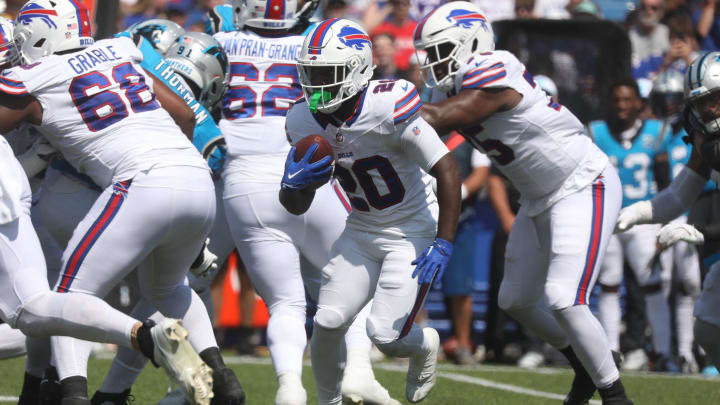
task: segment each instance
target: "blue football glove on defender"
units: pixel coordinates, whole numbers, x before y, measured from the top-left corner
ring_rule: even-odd
[[[430,284],[436,279],[441,279],[451,257],[453,249],[453,243],[441,238],[436,238],[431,246],[425,249],[423,253],[410,264],[417,265],[412,275],[413,278],[417,277],[419,284]]]
[[[327,156],[314,163],[309,163],[314,153],[318,148],[318,144],[312,144],[309,148],[301,160],[295,163],[294,159],[295,147],[293,146],[288,154],[285,165],[285,170],[281,184],[281,188],[296,191],[303,190],[313,185],[327,182],[332,174],[333,168],[331,164],[332,160],[332,156]]]

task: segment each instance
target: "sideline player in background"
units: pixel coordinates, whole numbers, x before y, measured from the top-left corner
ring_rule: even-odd
[[[513,224],[506,250],[505,271],[499,294],[499,306],[565,355],[575,371],[575,379],[564,404],[585,404],[598,388],[605,404],[631,404],[625,393],[603,329],[588,307],[587,303],[620,206],[621,191],[618,176],[608,159],[585,134],[583,126],[572,113],[548,97],[534,81],[531,75],[515,56],[505,51],[494,51],[493,32],[489,22],[478,8],[467,2],[450,2],[432,11],[417,26],[414,38],[416,49],[426,51],[428,56],[421,67],[428,85],[434,87],[431,104],[426,104],[421,111],[422,116],[441,134],[457,129],[477,148],[486,153],[497,167],[519,189],[522,205]]]
[[[669,187],[650,200],[638,202],[622,210],[617,220],[616,232],[624,232],[638,224],[653,223],[665,223],[681,215],[694,203],[706,185],[711,173],[714,180],[720,179],[720,93],[720,52],[711,52],[696,58],[689,67],[684,80],[684,95],[685,107],[683,113],[683,118],[688,136],[687,140],[692,144],[692,151],[686,166],[674,179]],[[720,368],[720,318],[718,310],[720,306],[720,262],[715,262],[705,278],[701,294],[695,306],[694,314],[696,319],[694,329],[696,342],[705,350],[715,366]],[[720,239],[720,226],[693,226],[689,224],[671,223],[662,228],[658,235],[658,242],[664,246],[670,246],[679,241],[697,244]]]
[[[285,158],[290,147],[285,132],[285,116],[293,102],[302,97],[295,64],[305,36],[293,34],[296,21],[296,0],[281,0],[271,4],[263,0],[238,1],[233,2],[237,31],[217,33],[214,37],[222,44],[230,62],[230,82],[223,101],[223,114],[219,125],[226,139],[228,150],[227,161],[222,176],[224,191],[223,199],[233,238],[255,288],[268,306],[270,317],[267,330],[268,345],[279,384],[275,399],[275,405],[303,405],[307,401],[301,378],[303,353],[307,344],[305,329],[306,313],[305,284],[312,297],[317,298],[320,280],[319,270],[327,263],[331,246],[342,232],[347,212],[330,183],[319,189],[317,198],[308,212],[301,216],[293,216],[283,208],[278,199]],[[375,380],[369,360],[370,343],[364,328],[364,319],[367,315],[363,312],[345,340],[349,346],[348,371],[344,377],[343,392],[349,400],[383,404],[393,403],[387,391]],[[301,273],[300,254],[317,269],[313,274]]]
[[[626,207],[637,201],[648,199],[656,194],[658,187],[663,188],[669,183],[669,170],[666,149],[671,137],[671,129],[668,123],[652,119],[639,119],[640,114],[645,107],[635,80],[630,78],[616,80],[610,87],[609,115],[607,120],[588,123],[588,131],[597,146],[609,156],[610,161],[618,171],[622,185],[622,206]],[[656,233],[660,227],[656,225],[644,225],[624,234],[611,236],[598,278],[601,289],[598,305],[598,317],[608,337],[611,350],[620,351],[621,313],[619,292],[623,277],[624,261],[628,261],[638,283],[644,290],[646,312],[652,331],[654,350],[660,356],[655,363],[655,371],[680,372],[671,351],[671,322],[667,296],[663,293],[661,275],[666,261],[661,260],[656,245]],[[642,347],[628,353],[639,366],[646,362],[637,358],[648,360]]]
[[[331,145],[337,158],[334,171],[353,206],[342,235],[333,245],[329,263],[325,266],[314,323],[311,355],[320,404],[341,404],[341,381],[345,353],[342,338],[359,312],[372,300],[370,313],[366,323],[367,333],[380,350],[388,356],[411,358],[406,383],[406,398],[413,403],[425,399],[435,384],[439,336],[433,328],[419,328],[414,320],[434,279],[441,278],[451,256],[459,212],[461,179],[457,163],[437,135],[417,113],[422,105],[415,87],[407,81],[370,81],[373,71],[371,41],[359,25],[348,20],[335,18],[321,22],[307,35],[298,58],[298,70],[305,99],[292,106],[287,119],[287,132],[292,144],[311,134],[321,134]],[[313,144],[298,163],[294,161],[294,146],[287,155],[279,200],[289,212],[299,215],[308,210],[316,197],[317,182],[328,182],[332,172],[332,157],[328,156],[315,163],[308,163],[317,146]],[[429,174],[437,179],[438,198],[434,195]]]
[[[143,295],[167,317],[180,317],[193,332],[189,340],[214,372],[203,368],[184,390],[197,401],[208,403],[213,394],[208,383],[214,379],[215,399],[242,403],[244,395],[233,373],[224,364],[213,335],[210,321],[197,295],[183,283],[187,270],[200,250],[215,214],[212,184],[206,164],[185,137],[192,137],[194,117],[181,98],[159,83],[154,84],[139,65],[142,55],[128,39],[118,38],[93,44],[87,11],[81,3],[69,0],[58,1],[38,0],[27,3],[19,13],[15,39],[24,66],[5,71],[7,91],[16,96],[4,101],[3,129],[11,128],[23,121],[42,125],[51,144],[63,154],[73,166],[82,170],[105,190],[78,226],[63,256],[64,271],[55,288],[60,292],[79,292],[102,296],[139,264],[138,276]],[[53,347],[64,399],[88,404],[86,383],[88,344],[70,338],[53,337]],[[161,109],[156,97],[173,113],[173,117]],[[124,251],[122,255],[107,254],[119,250]]]
[[[662,276],[663,292],[667,299],[674,284],[677,286],[674,298],[675,326],[677,341],[677,350],[679,365],[684,373],[697,373],[699,369],[693,353],[694,336],[693,329],[693,309],[701,290],[701,271],[697,248],[687,242],[681,241],[671,247],[667,255],[663,255],[662,259],[668,262],[662,266],[665,272]],[[656,117],[666,120],[671,127],[672,137],[667,143],[666,151],[671,179],[677,177],[689,160],[693,148],[682,139],[687,135],[682,125],[683,93],[684,74],[676,70],[669,69],[662,72],[654,81],[649,98],[652,110]],[[686,213],[671,222],[681,224],[689,222]],[[711,192],[717,188],[713,182],[708,182],[702,192]]]

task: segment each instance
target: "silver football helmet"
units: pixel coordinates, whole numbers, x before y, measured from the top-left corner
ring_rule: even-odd
[[[672,69],[666,69],[659,74],[657,78],[653,81],[652,88],[649,96],[650,104],[655,115],[659,118],[664,119],[668,119],[673,123],[679,116],[683,106],[684,86],[683,81],[685,76],[679,71]]]
[[[145,37],[153,46],[161,54],[165,53],[168,49],[179,37],[185,33],[185,29],[173,21],[162,19],[152,19],[140,22],[132,26],[127,30],[133,36],[133,40],[137,43],[140,36]]]
[[[191,32],[180,36],[170,47],[164,55],[166,59],[175,72],[183,77],[192,89],[198,101],[209,110],[223,97],[228,81],[228,59],[220,44],[208,34],[196,32]]]
[[[699,57],[691,63],[685,75],[684,86],[684,98],[690,112],[690,119],[696,127],[709,135],[720,135],[720,52],[709,52]]]

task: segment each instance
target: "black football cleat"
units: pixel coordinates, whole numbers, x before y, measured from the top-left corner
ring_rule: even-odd
[[[24,377],[23,386],[19,398],[18,405],[29,405],[40,404],[39,390],[42,378],[37,377],[33,376],[25,372]]]
[[[213,370],[213,390],[214,396],[211,401],[211,405],[245,405],[245,394],[233,370],[226,368],[218,370]]]
[[[623,385],[620,379],[615,380],[609,387],[600,389],[598,390],[602,399],[602,405],[633,405],[633,403],[627,396]]]
[[[127,389],[121,393],[109,393],[98,391],[94,394],[91,400],[91,405],[131,405],[134,401],[134,397],[130,394],[131,390]]]

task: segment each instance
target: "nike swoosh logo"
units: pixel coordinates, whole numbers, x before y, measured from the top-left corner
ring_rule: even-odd
[[[292,179],[293,178],[305,169],[303,168],[301,168],[301,169],[294,173],[288,174],[288,179]]]
[[[475,67],[478,67],[485,63],[485,61],[481,61],[481,62],[478,63],[478,62],[475,63]]]
[[[404,91],[408,89],[408,84],[406,83],[402,88]]]

